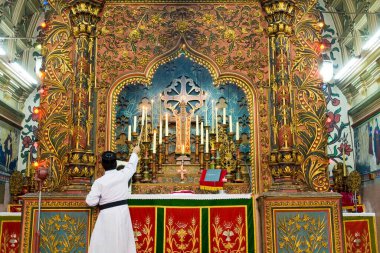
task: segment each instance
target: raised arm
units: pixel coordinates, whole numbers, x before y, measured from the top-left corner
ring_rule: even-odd
[[[95,181],[91,188],[91,190],[88,194],[86,198],[86,203],[90,206],[94,206],[98,205],[101,196],[101,192],[100,185],[97,181]]]
[[[129,162],[126,162],[118,160],[117,163],[117,167],[120,166],[124,166],[124,167],[121,171],[125,174],[127,175],[128,180],[131,178],[136,171],[138,160],[138,156],[137,154],[139,153],[140,149],[139,147],[135,147],[131,156]]]

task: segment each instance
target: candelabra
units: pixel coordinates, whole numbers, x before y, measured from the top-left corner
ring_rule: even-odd
[[[166,161],[163,163],[168,164],[169,162],[169,137],[167,136],[166,135],[164,139],[165,143],[165,157],[164,161]]]
[[[136,172],[133,176],[133,178],[136,183],[140,183],[141,179],[142,179],[141,168],[141,161],[140,163],[137,167]],[[139,135],[138,133],[134,132],[132,133],[133,139],[134,140],[130,142],[131,145],[128,146],[129,153],[131,156],[132,150],[132,146],[135,145],[137,145],[138,140],[137,139]],[[144,149],[144,144],[142,144],[141,149],[142,152]],[[133,145],[131,144],[133,143]]]
[[[149,143],[148,141],[144,141],[143,143],[146,148],[145,147],[145,152],[143,160],[144,162],[144,169],[142,174],[143,176],[141,182],[146,183],[150,182],[149,167],[149,149],[148,147]]]
[[[205,153],[204,156],[205,164],[204,169],[207,169],[205,170],[209,169],[210,165],[210,153]]]
[[[199,154],[200,168],[199,173],[202,173],[202,171],[204,168],[204,144],[200,144],[200,150]]]
[[[156,160],[156,153],[153,153],[152,151],[152,157],[151,161],[152,165],[151,164],[152,168],[152,181],[153,183],[157,183],[157,179],[156,172],[157,174],[156,169],[157,169]]]
[[[215,153],[216,153],[215,164],[215,168],[217,169],[221,169],[221,165],[220,160],[221,160],[220,155],[218,149],[217,149]]]
[[[199,161],[199,141],[200,137],[197,135],[196,134],[195,141],[195,163],[198,163]]]
[[[237,145],[236,152],[236,167],[235,180],[233,180],[237,183],[242,183],[243,181],[241,173],[241,165],[240,148],[241,140],[236,140],[236,147]]]
[[[158,155],[158,169],[157,174],[161,174],[163,173],[162,170],[163,159],[164,155],[163,151],[163,147],[162,142],[160,145],[159,143],[158,150],[159,154]]]

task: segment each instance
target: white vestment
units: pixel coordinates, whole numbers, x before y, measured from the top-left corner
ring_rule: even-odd
[[[88,253],[136,253],[136,250],[134,236],[130,214],[128,205],[121,205],[119,206],[113,207],[101,210],[98,217],[93,231],[91,237],[89,249]],[[138,156],[134,153],[132,153],[129,162],[117,161],[117,166],[124,165],[124,169],[120,170],[112,170],[106,171],[104,175],[96,180],[95,180],[89,193],[86,198],[86,203],[91,206],[101,205],[117,201],[128,199],[128,182],[136,171]]]

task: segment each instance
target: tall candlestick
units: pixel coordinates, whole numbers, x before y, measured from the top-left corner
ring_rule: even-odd
[[[151,99],[151,118],[152,132],[154,128],[154,112],[153,114],[154,110],[154,101],[155,100]]]
[[[239,127],[239,123],[237,120],[236,125],[236,140],[238,141],[240,138]]]
[[[145,141],[149,140],[148,139],[148,117],[147,112],[148,114],[148,108],[146,108],[145,113],[146,122],[145,123]]]
[[[31,151],[29,150],[27,159],[26,164],[26,177],[30,177],[30,163]]]
[[[205,140],[206,138],[205,143],[205,153],[209,153],[209,135],[208,128],[206,128],[206,133],[205,133],[206,135]]]
[[[145,122],[145,109],[143,106],[142,111],[142,118],[141,125],[144,126]]]
[[[130,125],[128,125],[128,141],[131,141],[132,131],[132,126]]]
[[[223,108],[223,125],[227,124],[226,123],[226,108]]]
[[[156,131],[154,131],[153,134],[153,151],[152,149],[153,154],[156,154]]]
[[[205,123],[205,126],[208,126],[208,108],[207,99],[205,102],[205,121],[204,119]]]
[[[201,145],[205,144],[204,143],[204,129],[203,122],[201,122]]]
[[[162,120],[160,117],[159,128],[159,144],[162,144]]]
[[[196,136],[199,136],[199,117],[200,116],[196,115]]]
[[[233,125],[232,119],[232,115],[229,115],[229,132],[232,133],[233,131],[233,130],[232,123]]]
[[[343,161],[343,176],[347,176],[347,172],[345,158],[345,150],[343,145],[342,149],[343,155],[342,159]]]
[[[168,113],[166,113],[165,118],[165,136],[168,136],[169,135],[168,124],[168,117],[169,117]]]
[[[212,118],[211,122],[212,120],[211,124],[212,122],[211,127],[211,132],[215,131],[214,130],[214,123],[215,117],[214,113],[215,109],[214,108],[214,100],[212,100]]]
[[[216,138],[216,142],[220,141],[218,139],[218,108],[215,108],[215,116],[216,114],[215,121],[215,126]]]
[[[137,132],[137,116],[134,116],[133,132]]]

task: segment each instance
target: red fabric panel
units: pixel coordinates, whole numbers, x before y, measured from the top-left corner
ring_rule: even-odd
[[[209,226],[210,242],[210,252],[246,252],[248,247],[247,242],[247,228],[246,211],[245,207],[217,207],[213,208],[210,208],[210,222]]]
[[[21,221],[8,221],[4,220],[0,222],[0,229],[1,233],[0,238],[0,251],[1,253],[14,252],[18,252],[20,244],[20,243]]]
[[[371,247],[371,240],[369,230],[369,225],[368,220],[354,220],[352,221],[344,221],[345,237],[346,252],[349,253],[354,253],[358,252],[365,253],[370,253],[372,252]]]
[[[130,207],[130,210],[135,239],[136,247],[138,253],[152,252],[156,252],[156,247],[155,249],[156,241],[156,209],[153,207]]]
[[[200,252],[200,240],[201,242],[200,233],[201,225],[200,220],[200,216],[201,208],[192,208],[165,208],[165,225],[164,252]]]

